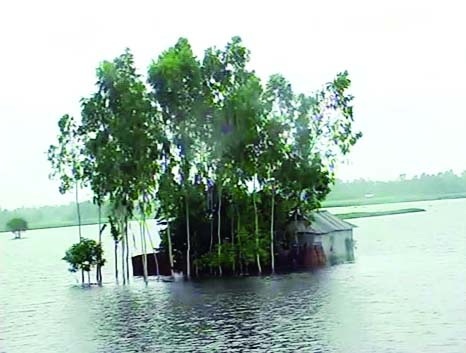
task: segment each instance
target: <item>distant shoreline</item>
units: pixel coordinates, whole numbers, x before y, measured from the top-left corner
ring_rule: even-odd
[[[66,223],[64,224],[60,224],[40,225],[34,228],[34,226],[29,228],[28,231],[49,229],[62,228],[75,227],[79,225],[76,223]],[[81,223],[81,226],[97,225],[100,223],[97,221],[88,221]],[[9,233],[9,231],[4,230],[0,230],[0,234],[3,233]],[[101,224],[104,224],[108,222],[106,222],[101,222]]]
[[[357,206],[381,205],[385,204],[402,203],[428,201],[436,201],[454,199],[466,199],[466,194],[453,194],[441,196],[437,195],[430,197],[425,197],[413,198],[409,197],[396,199],[378,198],[351,200],[331,201],[323,203],[322,208],[333,208]],[[335,210],[331,212],[342,219],[350,219],[403,214],[426,211],[424,209],[418,208],[402,208],[400,209],[385,211],[376,211],[339,213]],[[38,230],[59,228],[74,227],[79,225],[75,222],[68,222],[64,223],[41,224],[36,226],[32,225],[28,230]],[[98,220],[86,220],[81,223],[82,226],[95,225],[99,224]],[[0,233],[10,233],[6,230],[0,230]],[[101,222],[102,225],[108,222]]]
[[[376,197],[372,198],[360,199],[334,200],[324,201],[321,208],[330,208],[345,207],[358,206],[373,205],[382,204],[403,203],[410,202],[433,201],[442,200],[457,199],[461,199],[466,198],[466,193],[455,193],[451,194],[422,196],[392,197]]]
[[[364,212],[354,212],[339,214],[334,214],[341,219],[353,219],[360,218],[375,217],[382,216],[397,215],[411,213],[424,212],[427,210],[420,208],[405,208],[407,209],[388,210],[384,211]]]

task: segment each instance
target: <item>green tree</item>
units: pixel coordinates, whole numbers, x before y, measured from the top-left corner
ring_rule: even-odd
[[[76,120],[71,116],[65,113],[59,120],[58,125],[60,133],[58,137],[58,144],[50,146],[48,150],[48,159],[52,167],[51,177],[57,177],[60,181],[59,191],[62,195],[69,191],[74,187],[75,191],[75,202],[78,221],[78,229],[79,239],[82,239],[81,216],[79,198],[79,189],[85,182],[82,165],[82,155],[80,152],[81,141],[78,132]]]
[[[21,238],[21,233],[27,230],[28,230],[28,224],[26,220],[22,218],[18,217],[17,217],[8,221],[6,225],[7,230],[12,232],[14,235],[16,240]]]
[[[135,214],[136,206],[144,219],[151,210],[151,196],[155,187],[155,178],[158,168],[159,151],[158,149],[160,132],[158,118],[145,85],[135,70],[133,55],[128,50],[111,62],[105,61],[97,70],[97,92],[89,98],[82,101],[82,125],[79,130],[85,145],[83,151],[85,157],[84,170],[95,196],[94,201],[100,205],[105,198],[111,206],[111,213],[115,246],[122,242],[122,267],[123,283],[129,280],[129,255],[128,222]],[[140,227],[141,245],[146,245],[144,227]],[[147,283],[147,258],[144,254],[144,278]],[[118,232],[122,236],[115,236]]]
[[[80,270],[88,273],[88,285],[90,285],[90,272],[92,267],[96,266],[101,267],[105,264],[105,260],[103,257],[103,250],[101,244],[95,241],[90,239],[82,238],[79,243],[74,244],[67,250],[63,259],[70,264],[69,272],[76,272]],[[82,277],[82,284],[84,284],[84,280]]]
[[[203,97],[202,92],[200,66],[193,53],[190,44],[185,38],[181,38],[174,46],[160,55],[157,62],[153,62],[149,69],[149,82],[154,90],[154,96],[161,109],[165,131],[171,134],[171,140],[178,157],[178,172],[183,190],[186,230],[186,272],[188,280],[191,275],[191,264],[190,201],[190,193],[192,189],[194,146],[198,129],[198,113],[202,106]]]

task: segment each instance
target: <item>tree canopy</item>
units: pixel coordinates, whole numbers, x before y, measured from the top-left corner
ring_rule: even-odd
[[[95,241],[90,239],[82,238],[79,243],[74,244],[67,250],[63,260],[69,263],[70,266],[69,271],[72,272],[76,272],[79,270],[89,273],[94,266],[102,266],[105,264],[105,260],[103,257],[103,250],[101,244]],[[89,285],[90,283],[90,277],[88,276]]]
[[[21,232],[28,230],[28,224],[26,220],[22,218],[18,217],[14,218],[13,218],[7,222],[6,227],[8,231],[10,231],[15,235],[15,239],[17,239],[21,238]]]
[[[262,271],[263,266],[274,268],[273,262],[276,237],[282,231],[291,214],[297,210],[304,213],[319,208],[334,180],[334,164],[349,152],[362,134],[353,130],[353,113],[349,74],[345,70],[312,94],[295,93],[290,83],[280,74],[273,75],[265,83],[249,67],[250,52],[238,37],[234,37],[224,48],[209,47],[202,58],[196,57],[187,39],[182,38],[150,64],[146,84],[135,68],[133,56],[129,50],[113,60],[103,62],[97,70],[97,92],[82,101],[81,120],[75,120],[66,114],[60,121],[60,134],[57,146],[51,146],[49,156],[55,171],[61,178],[64,190],[73,181],[92,188],[95,203],[107,202],[111,205],[110,216],[114,237],[127,242],[127,221],[136,216],[143,224],[147,216],[166,221],[168,226],[163,235],[163,247],[173,247],[176,266],[190,276],[191,271],[232,272]],[[74,149],[64,146],[72,138]]]

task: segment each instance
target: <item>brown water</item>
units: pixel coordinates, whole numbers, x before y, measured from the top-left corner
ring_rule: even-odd
[[[78,276],[67,272],[67,266],[61,259],[65,250],[77,239],[77,229],[68,228],[27,232],[23,240],[12,240],[10,234],[0,234],[0,353],[171,352],[223,352],[227,351],[310,352],[457,352],[466,353],[466,199],[404,204],[399,207],[425,207],[428,212],[353,220],[358,227],[354,235],[357,242],[356,262],[305,273],[237,279],[166,283],[151,280],[146,288],[140,279],[135,279],[128,287],[113,285],[112,243],[106,234],[107,264],[104,287],[85,289],[76,284]],[[96,234],[96,227],[85,227],[84,236]],[[371,207],[375,210],[398,207],[393,205]]]

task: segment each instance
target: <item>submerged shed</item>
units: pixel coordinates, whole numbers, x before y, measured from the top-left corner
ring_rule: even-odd
[[[323,210],[311,213],[309,216],[295,215],[295,219],[288,228],[288,233],[293,235],[295,244],[301,248],[314,247],[318,247],[322,249],[325,256],[330,263],[334,263],[344,261],[349,261],[354,258],[353,245],[353,231],[354,225],[350,223],[340,219],[326,210]]]

